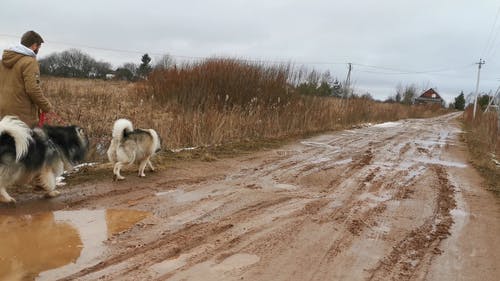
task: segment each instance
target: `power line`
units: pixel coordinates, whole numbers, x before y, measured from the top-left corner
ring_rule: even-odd
[[[493,25],[492,25],[489,33],[488,38],[484,47],[481,57],[489,57],[489,55],[491,52],[491,50],[494,46],[498,36],[499,30],[496,31],[498,32],[495,32],[494,40],[492,41],[494,31],[497,24],[498,19],[500,14],[500,5],[497,10],[497,12],[494,19]]]
[[[120,53],[141,54],[147,53],[156,56],[161,56],[167,54],[172,57],[176,58],[196,60],[201,60],[208,59],[214,57],[200,56],[192,56],[172,54],[167,51],[163,53],[155,52],[149,52],[134,50],[129,50],[113,48],[100,47],[82,44],[70,43],[63,42],[57,41],[49,41],[49,43],[73,47],[85,48],[90,49]],[[242,61],[261,63],[288,64],[292,61],[278,60],[250,59],[249,59],[236,59]],[[295,62],[299,64],[310,65],[344,65],[348,63],[344,62],[327,62],[307,61],[302,62]],[[0,37],[20,38],[18,36],[6,34],[0,34]]]
[[[131,50],[112,48],[101,47],[81,44],[69,43],[57,41],[49,41],[49,43],[73,47],[76,47],[106,51],[118,53],[143,54],[148,52],[147,52],[136,50]],[[175,57],[189,59],[204,59],[204,57],[191,56],[177,55],[172,55],[170,56]],[[0,37],[2,37],[19,38],[19,36],[10,35],[6,34],[0,34]],[[164,53],[149,52],[152,55],[158,55],[160,56],[166,54]]]
[[[354,66],[390,71],[391,72],[382,72],[359,70],[361,72],[389,75],[420,74],[428,74],[433,73],[446,72],[472,66],[475,64],[470,64],[463,66],[434,70],[419,71],[382,66],[362,64],[358,63],[337,62],[313,61],[295,61],[256,59],[237,59],[235,60],[246,62],[281,64],[292,64],[290,63],[305,65],[347,65],[352,68]],[[73,47],[78,48],[82,48],[98,50],[118,53],[141,54],[147,53],[156,56],[168,55],[174,58],[194,60],[203,60],[213,58],[217,57],[192,56],[172,54],[167,51],[163,53],[155,52],[148,52],[136,50],[132,50],[113,48],[102,47],[82,44],[69,43],[58,41],[49,41],[49,43]],[[6,37],[19,39],[19,36],[7,34],[0,34],[0,37]]]
[[[358,64],[354,64],[357,66],[384,70],[391,71],[393,72],[381,72],[379,73],[388,74],[427,74],[432,73],[447,72],[460,69],[466,68],[474,65],[475,64],[470,64],[446,68],[431,70],[419,71],[400,69],[389,67],[370,65]],[[371,71],[363,71],[369,73]],[[373,71],[370,73],[375,73],[377,72]]]
[[[422,75],[431,74],[435,76],[455,77],[459,76],[458,74],[456,75],[449,73],[436,73],[432,72],[428,73],[419,72],[421,73],[407,72],[389,72],[379,71],[361,70],[357,70],[357,72],[364,73],[371,75],[397,76],[400,75],[404,76],[405,75]],[[473,64],[468,65],[468,67],[474,66],[473,65]]]

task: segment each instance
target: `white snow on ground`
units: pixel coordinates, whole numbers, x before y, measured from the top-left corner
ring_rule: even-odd
[[[404,178],[404,182],[405,184],[409,184],[411,182],[415,179],[417,179],[424,174],[427,170],[427,168],[423,165],[416,167],[413,169],[409,170],[408,175],[407,174]],[[400,169],[403,170],[408,170],[406,169]]]
[[[384,202],[389,200],[392,198],[391,194],[388,193],[382,194],[379,196],[367,192],[362,194],[358,197],[360,199],[358,200],[364,201],[368,199],[369,200],[377,202]]]
[[[69,172],[75,172],[80,171],[78,170],[84,167],[89,167],[99,164],[96,162],[93,162],[89,163],[84,163],[74,166],[72,171]],[[65,172],[66,174],[66,171]]]
[[[331,160],[331,158],[325,157],[322,157],[314,159],[308,163],[313,164],[319,164],[325,162],[327,162]]]
[[[431,148],[435,145],[442,147],[447,144],[446,141],[432,140],[415,140],[414,143],[421,146],[422,147],[427,148]]]
[[[72,170],[70,171],[64,171],[62,176],[57,177],[56,180],[56,186],[63,186],[67,184],[64,182],[65,178],[65,175],[78,172],[81,168],[85,167],[89,167],[99,164],[96,162],[93,162],[89,163],[84,163],[74,166]]]
[[[325,143],[316,142],[304,141],[303,141],[300,143],[306,146],[319,147],[320,147],[332,149],[338,149],[335,147]]]
[[[491,159],[494,164],[498,166],[500,166],[500,160],[499,162],[496,158],[496,155],[494,153],[490,153]]]
[[[342,165],[347,164],[352,162],[352,158],[348,158],[348,159],[341,160],[331,163],[333,165]]]
[[[428,164],[434,164],[451,167],[463,168],[467,167],[467,165],[463,163],[449,161],[441,160],[433,158],[417,158],[413,160],[419,162],[420,162]]]
[[[183,148],[171,149],[172,152],[176,153],[184,151],[188,151],[197,149],[200,147],[185,147],[187,148]]]
[[[65,177],[61,176],[59,177],[57,177],[56,180],[56,186],[64,186],[66,185],[65,181],[64,183]]]
[[[395,127],[401,125],[401,123],[399,122],[384,122],[386,123],[382,123],[371,126],[373,127],[382,128],[386,128]]]
[[[190,191],[186,192],[185,190],[181,189],[176,189],[174,190],[170,190],[162,192],[158,192],[154,195],[159,196],[168,196],[172,198],[175,202],[180,203],[199,201],[206,198],[210,198],[211,196],[215,196],[223,194],[223,193],[216,191],[208,190],[202,191],[198,190]]]

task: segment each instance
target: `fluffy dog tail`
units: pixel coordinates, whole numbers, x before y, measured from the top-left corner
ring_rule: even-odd
[[[158,152],[161,148],[161,139],[158,135],[156,131],[152,129],[149,129],[149,133],[150,133],[153,139],[153,149],[152,153]]]
[[[18,161],[22,158],[27,154],[30,141],[32,141],[31,133],[31,129],[23,122],[14,116],[5,116],[0,122],[0,136],[3,134],[8,134],[14,139],[16,155],[16,161]]]
[[[133,126],[131,122],[127,119],[119,119],[117,120],[116,120],[113,127],[112,135],[112,139],[121,141],[124,137],[126,133],[129,133],[133,131]]]

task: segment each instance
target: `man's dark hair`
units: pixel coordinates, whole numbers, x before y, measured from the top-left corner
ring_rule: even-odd
[[[29,48],[30,47],[34,44],[41,45],[39,44],[44,43],[43,39],[42,38],[39,34],[34,31],[27,31],[27,32],[23,34],[21,40],[21,44]]]

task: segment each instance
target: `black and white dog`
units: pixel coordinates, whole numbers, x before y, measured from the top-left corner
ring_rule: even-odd
[[[147,164],[153,172],[154,168],[151,162],[151,158],[161,149],[161,139],[156,131],[152,129],[134,129],[130,120],[124,119],[119,119],[114,122],[112,133],[112,139],[107,152],[108,158],[113,165],[114,180],[121,180],[125,179],[120,172],[123,166],[135,163],[139,165],[138,177],[145,177],[144,171]]]
[[[27,125],[16,117],[12,116],[5,116],[0,122],[0,201],[5,202],[15,202],[15,199],[8,194],[6,189],[15,185],[30,183],[34,178],[39,185],[45,189],[48,197],[54,197],[60,194],[55,190],[56,186],[56,178],[62,175],[65,169],[72,166],[78,162],[83,161],[89,146],[89,141],[83,129],[77,126],[45,126],[41,128],[30,129]]]

